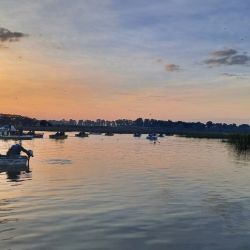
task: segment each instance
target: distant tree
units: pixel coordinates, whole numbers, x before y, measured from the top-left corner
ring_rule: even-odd
[[[207,129],[208,128],[212,128],[213,124],[213,122],[212,121],[208,121],[206,124]]]
[[[134,123],[135,123],[136,126],[141,126],[139,127],[143,126],[144,122],[143,124],[143,119],[141,118],[137,118]]]
[[[40,126],[44,127],[51,126],[53,125],[49,122],[45,120],[41,120],[40,122]]]

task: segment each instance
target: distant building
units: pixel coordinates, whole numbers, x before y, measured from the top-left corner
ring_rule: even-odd
[[[10,135],[10,134],[15,132],[17,131],[15,127],[12,125],[7,125],[0,127],[0,136],[6,136]]]

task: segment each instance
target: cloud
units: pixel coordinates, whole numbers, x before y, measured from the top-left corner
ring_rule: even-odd
[[[238,53],[237,52],[237,51],[233,49],[224,49],[226,50],[221,50],[212,52],[211,55],[217,57],[225,57],[230,56]]]
[[[9,30],[4,28],[0,28],[0,42],[14,42],[19,41],[20,38],[27,36],[26,34],[19,32],[13,32]]]
[[[180,70],[180,66],[175,64],[166,64],[165,67],[166,71],[171,72],[175,72]]]
[[[229,73],[224,73],[221,75],[229,77],[236,77],[240,75]]]
[[[223,73],[222,76],[228,77],[232,77],[238,79],[245,79],[249,77],[247,75],[237,74],[227,73]]]
[[[217,51],[211,53],[212,58],[210,58],[204,61],[204,63],[210,66],[223,65],[247,65],[250,61],[250,55],[249,57],[246,53],[242,54],[239,52],[233,49],[226,49]]]

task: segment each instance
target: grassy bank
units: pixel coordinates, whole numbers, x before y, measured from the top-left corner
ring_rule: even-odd
[[[189,138],[193,138],[208,139],[228,139],[230,135],[225,133],[210,133],[196,132],[198,133],[193,132],[191,133],[181,133],[177,134],[177,136]]]
[[[189,138],[211,139],[220,139],[224,142],[226,142],[233,146],[236,150],[241,151],[243,151],[250,150],[250,134],[242,134],[222,133],[204,133],[199,132],[195,133],[192,133],[178,134],[178,136]]]
[[[227,139],[228,143],[232,144],[237,150],[250,150],[250,134],[232,134],[234,135],[230,135]]]

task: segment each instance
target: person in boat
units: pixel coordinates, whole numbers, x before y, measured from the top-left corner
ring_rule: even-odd
[[[15,144],[11,146],[7,152],[7,156],[20,156],[21,152],[22,152],[26,153],[28,157],[33,157],[33,152],[32,150],[28,150],[23,147],[19,144]]]

